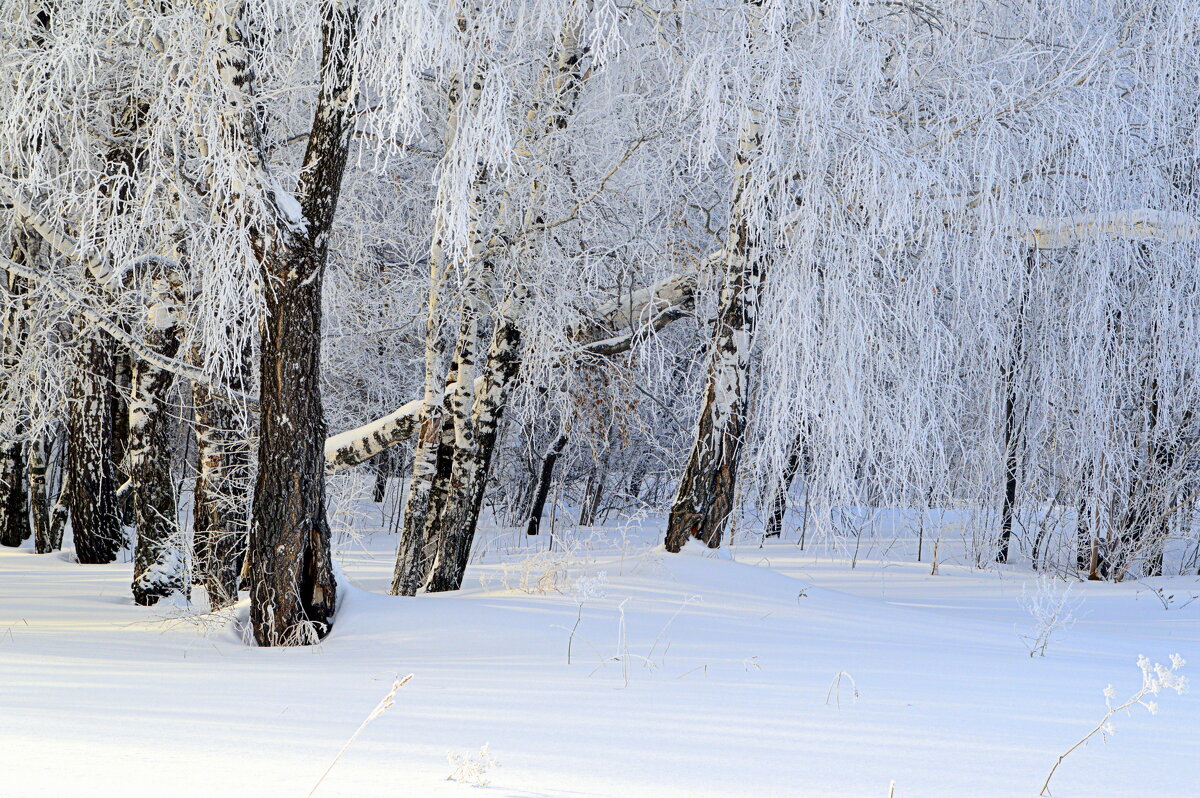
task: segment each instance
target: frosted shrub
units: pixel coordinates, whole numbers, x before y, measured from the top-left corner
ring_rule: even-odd
[[[1081,602],[1072,596],[1072,587],[1070,583],[1059,581],[1047,575],[1043,575],[1038,578],[1034,591],[1023,589],[1020,604],[1032,616],[1034,623],[1030,633],[1021,635],[1021,639],[1026,643],[1031,657],[1044,657],[1046,649],[1052,636],[1074,625],[1076,619],[1074,614]]]

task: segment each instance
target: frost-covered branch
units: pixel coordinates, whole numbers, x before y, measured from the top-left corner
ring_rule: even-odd
[[[1070,247],[1085,240],[1106,237],[1134,240],[1157,240],[1176,242],[1200,240],[1200,222],[1186,213],[1141,208],[1132,210],[1107,212],[1061,217],[1044,217],[1033,220],[1028,229],[1019,234],[1019,240],[1043,250]]]
[[[1058,767],[1069,755],[1097,734],[1108,734],[1114,731],[1109,721],[1118,713],[1138,705],[1144,706],[1151,714],[1157,713],[1157,702],[1147,699],[1148,696],[1157,695],[1164,690],[1172,690],[1177,693],[1183,693],[1187,686],[1187,680],[1177,672],[1187,663],[1178,653],[1170,656],[1170,667],[1157,663],[1152,664],[1145,656],[1139,656],[1137,662],[1143,679],[1141,687],[1120,704],[1114,706],[1113,699],[1116,694],[1114,688],[1110,685],[1104,689],[1107,710],[1098,723],[1080,739],[1057,758],[1041,787],[1038,795],[1047,795],[1050,782]]]
[[[650,330],[657,331],[688,313],[694,300],[698,274],[680,274],[666,278],[621,300],[614,300],[598,307],[587,319],[569,332],[569,338],[578,344],[575,353],[613,356],[627,351]],[[426,399],[417,399],[407,403],[386,416],[326,439],[325,450],[328,473],[336,473],[367,461],[388,447],[412,438],[419,429],[426,404]],[[474,379],[473,394],[479,394],[483,387],[483,377]],[[719,261],[719,253],[705,260],[706,265]],[[435,396],[434,402],[444,401],[446,393],[439,398]],[[614,336],[610,332],[620,329],[626,331]]]
[[[44,286],[54,295],[80,314],[90,323],[109,334],[136,356],[154,367],[207,387],[217,395],[252,406],[257,403],[254,397],[235,392],[215,384],[202,369],[174,358],[165,357],[155,352],[117,323],[93,308],[88,300],[43,271],[21,265],[4,256],[0,256],[0,264],[5,271]],[[161,315],[169,311],[157,305],[148,308],[148,319],[152,325],[162,324]]]

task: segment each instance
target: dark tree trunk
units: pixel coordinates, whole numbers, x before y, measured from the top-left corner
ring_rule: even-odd
[[[600,504],[604,496],[604,485],[607,474],[604,464],[604,457],[592,467],[592,473],[588,474],[587,486],[583,492],[583,504],[580,509],[580,527],[595,527],[596,518],[600,513]]]
[[[1014,389],[1010,378],[1005,380],[1005,425],[1004,429],[1005,447],[1005,478],[1001,517],[1001,527],[996,561],[1000,563],[1008,563],[1018,482],[1018,462],[1017,441],[1019,434],[1016,417]]]
[[[121,348],[114,350],[114,384],[111,393],[111,404],[113,439],[111,448],[116,484],[120,487],[133,476],[127,460],[130,443],[130,413],[127,399],[133,390],[134,366],[132,356]],[[124,525],[133,525],[135,521],[134,497],[130,490],[118,493],[118,514]]]
[[[1123,580],[1140,555],[1144,558],[1142,569],[1145,576],[1161,576],[1163,551],[1166,539],[1169,535],[1173,473],[1175,465],[1175,446],[1169,442],[1167,425],[1160,402],[1158,380],[1152,377],[1147,380],[1143,401],[1144,417],[1143,446],[1133,462],[1127,494],[1126,507],[1111,545],[1101,552],[1101,573],[1118,581]]]
[[[171,414],[168,410],[168,396],[173,380],[170,373],[139,361],[133,367],[131,395],[129,403],[129,475],[132,485],[131,494],[137,529],[132,590],[135,602],[140,605],[150,605],[184,589],[184,549],[178,527],[174,487],[171,475]],[[183,298],[172,292],[154,297],[160,303],[169,303],[169,307],[156,308],[164,323],[148,332],[145,342],[150,349],[168,358],[173,358],[180,347],[175,317]]]
[[[354,105],[352,50],[359,13],[355,4],[323,3],[321,86],[297,192],[302,199],[303,228],[289,217],[288,208],[280,205],[280,222],[262,244],[261,260],[266,310],[261,346],[258,468],[250,534],[251,619],[259,645],[311,644],[330,631],[336,606],[336,589],[331,556],[330,531],[325,514],[325,427],[320,387],[321,296],[329,237],[346,165]]]
[[[113,562],[124,542],[117,506],[115,477],[111,447],[113,439],[111,405],[114,342],[107,333],[96,330],[89,333],[77,343],[79,352],[76,364],[69,412],[66,481],[66,507],[69,514],[77,558],[80,563],[97,564]]]
[[[552,482],[554,470],[558,459],[568,443],[568,436],[564,435],[558,437],[543,459],[534,497],[529,509],[526,530],[527,535],[539,535],[541,521]]]
[[[390,449],[381,453],[377,460],[372,498],[374,503],[381,504],[385,501],[389,479],[393,474],[394,451]]]
[[[1088,500],[1087,486],[1090,481],[1090,469],[1085,469],[1084,476],[1080,483],[1076,522],[1076,564],[1079,571],[1090,571],[1092,545],[1091,527],[1089,515],[1090,511]]]
[[[0,545],[16,547],[29,538],[31,530],[28,513],[29,506],[26,467],[27,445],[20,439],[25,431],[24,424],[17,424],[13,430],[14,439],[0,445]],[[27,281],[11,274],[6,277],[10,303],[4,316],[0,354],[5,371],[17,369],[28,330],[25,321]],[[12,261],[22,265],[31,266],[39,248],[37,238],[24,229],[18,228],[13,231]]]
[[[626,495],[634,502],[639,501],[647,470],[647,463],[645,459],[641,459],[633,470],[626,491]]]
[[[788,496],[793,482],[802,462],[805,458],[804,441],[804,434],[797,434],[792,446],[784,471],[774,488],[771,499],[769,516],[765,525],[765,537],[780,537],[788,505]]]
[[[320,300],[320,277],[306,284],[284,279],[267,291],[267,322],[263,334],[261,366],[259,465],[251,525],[251,568],[252,618],[260,645],[311,643],[303,631],[309,627],[318,639],[328,631],[335,608],[335,589],[330,556],[330,531],[325,516],[323,440],[325,431],[319,384]],[[310,274],[322,267],[313,252],[301,273]],[[280,275],[268,273],[268,286]]]
[[[0,445],[0,545],[11,547],[19,547],[30,536],[26,484],[26,468],[24,452],[25,447],[23,443],[16,442]]]
[[[1026,278],[1023,282],[1015,318],[1010,358],[1001,368],[1001,382],[1004,392],[1004,490],[1001,512],[1001,527],[995,560],[1000,563],[1007,563],[1009,559],[1012,531],[1018,487],[1019,456],[1023,432],[1017,406],[1018,374],[1024,361],[1025,313],[1029,288],[1029,280],[1037,261],[1037,250],[1032,250],[1026,258]]]

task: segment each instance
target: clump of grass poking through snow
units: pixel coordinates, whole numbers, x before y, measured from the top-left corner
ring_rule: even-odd
[[[500,766],[498,762],[490,753],[489,744],[484,744],[477,755],[472,755],[468,753],[448,753],[448,760],[453,770],[446,780],[457,781],[477,787],[486,787],[491,783],[486,773],[492,768]]]

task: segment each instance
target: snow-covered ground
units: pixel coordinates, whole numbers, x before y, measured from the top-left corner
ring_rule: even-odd
[[[39,556],[27,550],[0,550],[0,788],[5,796],[98,795],[306,795],[399,676],[414,675],[337,760],[315,794],[354,796],[494,795],[501,796],[886,796],[893,781],[895,797],[1035,795],[1056,758],[1101,719],[1108,683],[1120,700],[1141,686],[1138,654],[1165,663],[1174,652],[1200,667],[1200,579],[1178,577],[1125,584],[1075,584],[1066,599],[1078,622],[1051,635],[1044,657],[1031,657],[1025,638],[1037,635],[1027,604],[1037,592],[1037,579],[1025,570],[978,570],[944,561],[936,575],[901,544],[850,562],[820,547],[742,541],[728,550],[664,554],[653,525],[570,532],[569,553],[543,551],[549,540],[492,530],[462,592],[406,599],[385,596],[396,541],[368,518],[359,537],[342,545],[344,583],[336,628],[320,647],[258,650],[243,643],[236,622],[179,608],[137,609],[129,598],[130,565],[79,566],[69,553]],[[1113,718],[1116,735],[1094,739],[1063,762],[1050,786],[1054,796],[1194,796],[1200,793],[1200,694],[1162,695],[1157,716],[1140,707]],[[477,772],[484,745],[494,763]]]

